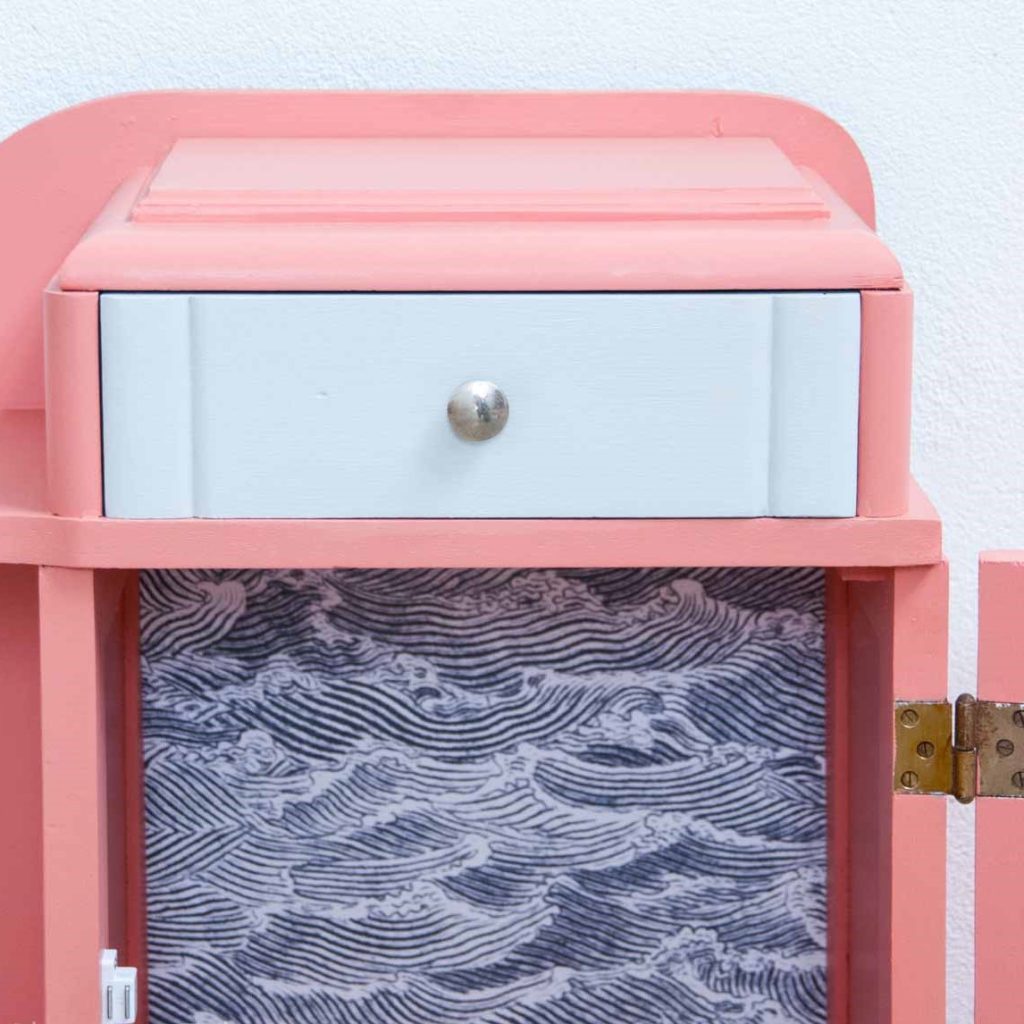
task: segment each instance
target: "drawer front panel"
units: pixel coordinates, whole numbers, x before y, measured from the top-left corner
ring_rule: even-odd
[[[218,517],[667,517],[847,516],[855,514],[860,313],[858,293],[578,293],[566,294],[106,294],[101,300],[105,514],[131,518]],[[509,422],[498,436],[475,444],[456,437],[446,420],[446,401],[458,384],[475,379],[493,381],[509,399]]]

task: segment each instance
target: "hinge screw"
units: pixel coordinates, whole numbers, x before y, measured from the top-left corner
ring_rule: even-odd
[[[919,720],[919,715],[917,711],[912,708],[907,708],[902,711],[900,718],[902,724],[908,728],[917,724]],[[1022,716],[1022,724],[1024,724],[1024,716]]]
[[[1014,753],[1015,747],[1013,742],[1005,738],[999,740],[996,744],[996,749],[999,755],[1003,757],[1009,757]]]
[[[921,741],[916,748],[919,756],[923,758],[929,758],[933,756],[935,752],[935,745],[929,741]]]
[[[1024,771],[1017,771],[1012,775],[1011,780],[1014,786],[1019,789],[1024,789]]]
[[[1013,712],[1012,719],[1015,725],[1024,729],[1024,710],[1018,709]]]
[[[903,787],[907,789],[912,789],[917,786],[919,779],[917,773],[910,771],[905,771],[901,776],[900,780]],[[1019,773],[1022,777],[1022,787],[1024,787],[1024,772]]]

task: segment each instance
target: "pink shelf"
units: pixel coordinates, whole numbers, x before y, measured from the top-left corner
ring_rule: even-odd
[[[924,494],[913,485],[908,513],[899,517],[835,519],[565,520],[131,520],[55,517],[45,510],[45,449],[42,411],[0,413],[0,562],[100,568],[175,567],[435,567],[710,566],[810,565],[828,567],[873,567],[932,564],[942,560],[940,520]]]

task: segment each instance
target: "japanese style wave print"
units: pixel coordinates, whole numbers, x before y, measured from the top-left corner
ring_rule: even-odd
[[[142,583],[142,651],[151,1021],[155,1024],[813,1024],[826,1021],[826,817],[824,767],[823,579],[819,570],[713,570],[437,571],[182,571],[145,573]]]

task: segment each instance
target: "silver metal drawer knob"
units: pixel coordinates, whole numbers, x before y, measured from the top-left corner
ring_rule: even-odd
[[[468,441],[482,441],[490,439],[502,431],[508,419],[509,411],[508,401],[502,391],[493,382],[476,380],[463,383],[451,395],[447,408],[447,416],[452,429],[458,437]]]

